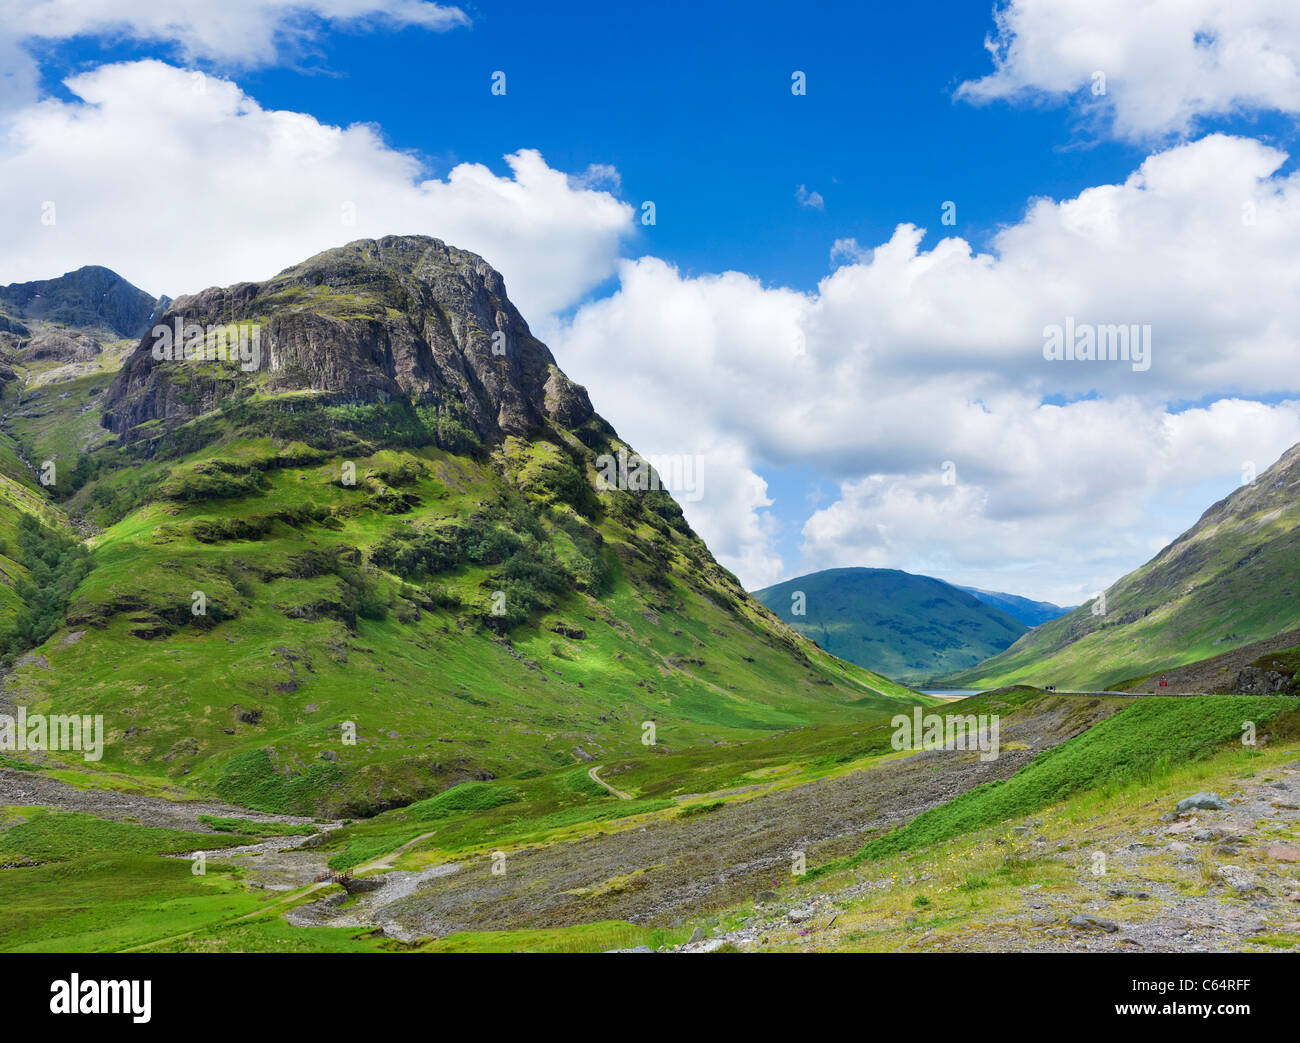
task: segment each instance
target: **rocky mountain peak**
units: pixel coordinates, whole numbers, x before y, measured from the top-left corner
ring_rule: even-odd
[[[266,394],[315,390],[340,401],[373,402],[403,397],[418,405],[454,406],[482,439],[528,434],[547,420],[573,428],[594,415],[586,391],[569,380],[508,298],[503,277],[481,257],[427,236],[392,236],[353,242],[317,255],[265,281],[210,289],[171,302],[154,329],[147,331],[106,394],[104,425],[129,438],[131,429],[150,420],[180,423],[211,409],[242,387],[255,386]],[[184,358],[158,358],[156,328],[179,330],[186,343]],[[217,336],[239,330],[245,351],[236,362],[218,357]],[[193,342],[192,327],[201,327],[204,340]]]

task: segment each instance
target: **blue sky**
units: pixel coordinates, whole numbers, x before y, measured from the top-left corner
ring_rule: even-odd
[[[591,164],[610,164],[620,172],[623,199],[656,201],[659,223],[641,231],[637,246],[695,272],[743,270],[769,282],[811,289],[831,268],[828,249],[837,238],[884,241],[898,222],[912,221],[938,236],[941,204],[956,201],[959,232],[981,247],[999,225],[1017,220],[1033,195],[1063,197],[1126,174],[1144,154],[1140,148],[1086,137],[1069,110],[973,106],[953,100],[955,85],[989,70],[981,40],[991,27],[988,5],[950,2],[924,5],[810,4],[796,14],[788,3],[655,5],[652,16],[634,6],[597,2],[536,5],[505,2],[466,5],[473,27],[442,34],[409,27],[395,32],[322,31],[309,43],[289,48],[286,64],[243,72],[238,82],[265,107],[307,112],[331,125],[376,122],[394,148],[414,151],[436,176],[467,160],[505,172],[503,156],[520,148],[537,148],[558,170],[581,171]],[[176,54],[172,46],[80,38],[53,49],[43,71],[46,88],[57,96],[64,76],[106,62]],[[799,184],[824,197],[824,210],[799,206],[794,199]],[[808,95],[796,98],[790,91],[792,70],[808,73]],[[508,74],[504,98],[488,92],[494,70]],[[222,61],[186,63],[220,72]]]
[[[0,91],[0,176],[12,187],[0,215],[12,252],[0,260],[0,280],[46,276],[83,263],[107,263],[153,292],[186,293],[209,283],[261,277],[329,244],[392,231],[442,235],[489,257],[570,375],[589,385],[596,407],[641,451],[699,455],[710,484],[686,513],[721,558],[752,587],[817,568],[861,563],[931,572],[958,583],[1077,602],[1139,564],[1240,482],[1246,461],[1260,471],[1300,436],[1294,370],[1294,164],[1300,23],[1260,0],[1199,0],[1172,14],[1156,6],[1032,0],[992,4],[741,4],[475,3],[452,9],[414,0],[305,0],[294,12],[272,0],[232,0],[218,8],[184,0],[163,16],[138,0],[114,0],[78,23],[48,20],[49,0],[34,0],[0,35],[11,75]],[[1151,373],[1045,366],[1039,349],[1043,323],[1078,313],[1081,321],[1152,324],[1157,348]],[[29,216],[51,196],[63,203],[58,229],[35,229]],[[360,201],[361,220],[339,228],[338,207]],[[653,228],[635,220],[645,199],[657,207]],[[807,96],[790,93],[794,70],[807,74]],[[506,73],[506,95],[491,94],[494,71]],[[956,224],[940,224],[944,202],[956,204]],[[81,142],[81,165],[58,142]],[[194,69],[211,79],[191,98]],[[795,332],[810,349],[790,358]],[[961,480],[940,481],[945,460]],[[1110,528],[1088,524],[1104,508]]]

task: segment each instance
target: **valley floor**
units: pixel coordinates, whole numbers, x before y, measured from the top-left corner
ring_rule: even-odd
[[[395,812],[367,823],[313,822],[147,793],[87,789],[29,770],[0,770],[0,950],[577,951],[646,948],[662,951],[1099,951],[1282,950],[1300,945],[1300,738],[1288,726],[1256,748],[1221,743],[1219,753],[1118,775],[1016,815],[984,812],[978,828],[948,828],[936,841],[851,858],[868,841],[980,799],[1010,792],[1047,753],[1107,722],[1107,741],[1130,738],[1113,715],[1134,701],[1106,698],[1019,694],[1001,705],[1004,714],[1001,757],[981,762],[972,752],[878,750],[860,756],[848,754],[813,764],[773,764],[743,773],[744,784],[653,801],[637,798],[644,774],[622,773],[618,763],[600,768],[591,799],[604,813],[531,831],[488,801],[446,818],[403,817]],[[1229,806],[1217,811],[1168,814],[1180,798],[1204,789],[1220,792]],[[203,848],[207,875],[191,876],[195,846]],[[861,755],[863,738],[854,730],[837,739]],[[317,881],[332,867],[351,868],[343,882]],[[1188,699],[1149,702],[1185,711]]]

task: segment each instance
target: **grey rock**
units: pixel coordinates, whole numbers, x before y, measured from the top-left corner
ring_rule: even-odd
[[[1267,670],[1257,667],[1246,667],[1239,671],[1236,681],[1236,691],[1240,694],[1270,695],[1285,691],[1292,682],[1292,675],[1272,670]]]
[[[1216,793],[1199,792],[1178,802],[1175,811],[1181,813],[1192,810],[1222,810],[1227,809],[1228,805],[1224,799]]]
[[[1118,932],[1119,928],[1117,924],[1088,914],[1076,914],[1068,919],[1068,924],[1072,927],[1082,930],[1095,930],[1110,933]]]
[[[1217,869],[1216,874],[1236,891],[1240,893],[1247,893],[1262,889],[1262,885],[1256,876],[1248,870],[1234,865],[1224,865]]]

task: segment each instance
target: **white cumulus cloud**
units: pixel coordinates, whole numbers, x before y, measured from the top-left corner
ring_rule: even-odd
[[[1300,5],[1287,0],[1011,0],[995,10],[996,32],[985,42],[995,64],[992,74],[960,85],[957,96],[979,103],[996,99],[1076,101],[1082,110],[1111,123],[1116,135],[1139,141],[1189,133],[1201,119],[1274,110],[1300,114]]]
[[[0,114],[37,99],[38,65],[29,48],[35,45],[81,37],[121,38],[174,47],[185,60],[207,60],[227,67],[246,68],[272,64],[315,38],[323,24],[355,30],[414,26],[437,32],[470,25],[470,18],[458,7],[421,0],[220,0],[168,0],[164,4],[153,0],[0,0]]]
[[[632,232],[632,208],[605,191],[576,184],[529,149],[505,157],[510,173],[500,176],[481,164],[460,164],[441,178],[424,178],[416,157],[387,145],[373,125],[330,126],[305,113],[264,109],[234,83],[151,60],[103,66],[66,81],[75,100],[49,99],[16,112],[0,148],[0,227],[5,228],[7,249],[0,256],[0,282],[44,278],[91,262],[108,266],[151,293],[177,295],[216,285],[264,278],[323,249],[359,238],[412,233],[429,234],[481,254],[504,273],[512,297],[527,317],[567,308],[613,272],[623,237]]]
[[[804,468],[841,486],[839,500],[814,513],[803,526],[803,567],[872,563],[930,571],[989,588],[1000,574],[1024,575],[1016,591],[1075,601],[1148,558],[1153,523],[1172,535],[1230,487],[1247,459],[1262,467],[1300,438],[1296,401],[1250,401],[1300,391],[1300,194],[1296,175],[1278,175],[1286,155],[1248,139],[1214,136],[1152,155],[1127,179],[1059,201],[1039,199],[982,254],[957,237],[922,248],[922,231],[905,225],[873,249],[842,243],[836,256],[849,259],[809,293],[765,286],[741,272],[688,277],[656,257],[621,263],[617,292],[582,307],[554,338],[560,360],[634,446],[680,451],[727,442],[740,479],[772,466]],[[769,504],[735,498],[714,470],[703,500],[685,505],[687,516],[706,539],[743,532],[720,557],[753,587],[797,563],[779,560]],[[1046,361],[1043,328],[1071,317],[1079,323],[1150,325],[1153,364],[1141,372],[1125,361]],[[951,461],[958,481],[942,484],[943,463]]]

